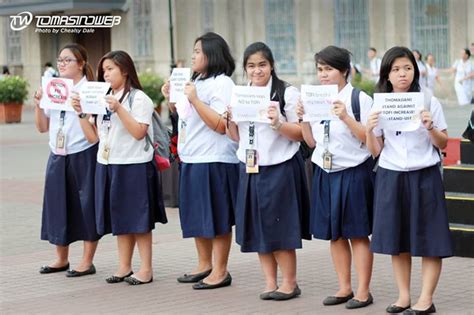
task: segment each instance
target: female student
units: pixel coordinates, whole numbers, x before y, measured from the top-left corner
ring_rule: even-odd
[[[441,84],[440,78],[438,74],[438,70],[435,66],[435,59],[433,55],[434,54],[429,53],[426,57],[426,69],[427,73],[426,80],[427,87],[430,91],[432,95],[434,93],[435,85],[436,83]]]
[[[87,119],[81,120],[81,125],[88,140],[92,142],[99,140],[95,186],[95,200],[98,232],[102,235],[110,233],[117,236],[119,266],[115,274],[105,279],[109,284],[125,281],[131,285],[147,284],[153,281],[152,260],[152,230],[157,222],[166,223],[167,219],[163,203],[160,176],[153,158],[153,149],[146,139],[147,134],[153,139],[153,128],[150,128],[154,107],[150,98],[143,92],[131,57],[125,51],[111,51],[102,57],[98,65],[98,80],[111,83],[111,94],[106,96],[107,114],[97,116],[96,127]],[[132,257],[135,244],[137,244],[141,260],[140,270],[134,274],[132,270]],[[81,111],[80,96],[73,98],[72,104],[76,110]]]
[[[198,265],[191,273],[180,276],[177,280],[181,283],[194,283],[193,289],[213,289],[231,285],[232,279],[227,266],[232,236],[231,231],[234,224],[234,208],[238,179],[238,160],[235,153],[237,145],[225,135],[225,122],[222,116],[230,102],[231,94],[234,83],[230,77],[234,71],[235,65],[228,46],[224,39],[217,34],[209,32],[195,40],[192,58],[192,82],[188,82],[185,87],[185,97],[181,98],[176,106],[187,107],[186,115],[180,115],[178,125],[178,153],[182,162],[180,172],[180,194],[179,206],[181,226],[185,238],[194,237],[198,256]],[[169,82],[161,89],[169,99]]]
[[[413,50],[412,51],[414,56],[419,70],[419,77],[418,79],[421,90],[422,89],[426,88],[427,84],[427,70],[424,62],[423,61],[422,55],[420,51],[415,49]]]
[[[303,122],[302,128],[305,141],[312,147],[316,147],[311,159],[315,165],[311,197],[311,231],[316,239],[330,240],[331,253],[339,283],[339,289],[334,296],[329,296],[323,301],[323,305],[333,305],[345,303],[348,309],[364,307],[374,302],[369,289],[372,271],[373,256],[369,249],[369,241],[368,237],[371,233],[373,188],[372,181],[372,173],[373,161],[365,145],[365,125],[373,100],[362,91],[358,96],[361,116],[357,119],[351,103],[353,88],[347,80],[350,70],[350,53],[345,49],[329,45],[315,55],[318,79],[322,85],[337,85],[338,91],[337,99],[333,103],[333,110],[338,119],[330,121]],[[353,254],[358,280],[358,287],[355,296],[351,284],[351,264]],[[297,115],[302,119],[305,109],[300,103],[297,107]]]
[[[469,49],[465,48],[466,49],[462,49],[460,54],[461,58],[455,61],[451,69],[451,72],[455,72],[455,80],[454,85],[459,105],[463,106],[471,103],[472,95],[472,87],[474,80],[474,66],[470,59],[471,53]]]
[[[367,146],[374,156],[380,155],[375,185],[374,206],[374,223],[371,250],[376,253],[392,255],[393,268],[399,292],[398,300],[385,310],[390,313],[419,314],[435,313],[435,308],[432,299],[441,271],[441,258],[452,256],[452,249],[442,180],[438,165],[440,159],[438,150],[447,146],[447,127],[441,105],[436,98],[431,97],[428,108],[420,112],[421,120],[419,128],[410,132],[390,131],[378,127],[379,112],[370,113],[367,124]],[[387,51],[382,61],[381,74],[376,90],[383,93],[420,92],[420,87],[418,82],[419,72],[413,54],[406,47],[393,47]],[[419,299],[410,310],[410,280],[412,256],[422,256],[422,290]]]
[[[227,133],[233,140],[239,142],[237,154],[240,161],[240,173],[236,212],[236,238],[242,252],[257,252],[265,278],[266,286],[260,298],[264,300],[288,300],[301,294],[296,277],[296,248],[302,248],[302,238],[310,239],[309,228],[309,201],[303,160],[299,151],[299,143],[302,139],[301,128],[295,113],[295,106],[299,96],[298,90],[279,79],[275,71],[273,54],[268,46],[261,42],[256,42],[246,48],[243,59],[243,66],[251,86],[267,87],[273,100],[279,102],[269,106],[266,114],[271,124],[256,122],[229,122]],[[277,270],[278,266],[282,274],[282,283],[277,285]],[[252,162],[258,166],[258,170],[250,171],[249,167]],[[231,108],[229,108],[229,119],[231,116]]]
[[[75,112],[43,109],[39,105],[43,91],[39,89],[35,94],[35,120],[38,131],[42,133],[49,131],[49,144],[51,152],[47,164],[42,218],[41,239],[46,240],[55,245],[57,258],[55,262],[40,268],[40,273],[45,274],[68,270],[66,276],[75,277],[96,273],[93,263],[94,256],[100,236],[96,233],[96,227],[94,201],[94,179],[97,149],[96,141],[88,142],[80,126],[80,121],[83,116],[77,116]],[[84,82],[94,79],[92,68],[88,61],[87,49],[78,44],[68,44],[61,49],[57,61],[60,77],[73,80],[74,86],[73,91],[79,91]],[[78,240],[84,240],[84,248],[82,260],[76,268],[69,270],[69,244]]]

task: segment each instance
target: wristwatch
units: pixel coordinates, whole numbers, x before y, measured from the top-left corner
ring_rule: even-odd
[[[279,120],[276,122],[278,123],[272,124],[269,126],[274,130],[279,130],[281,128],[282,124],[283,123]]]
[[[87,117],[87,114],[85,113],[79,113],[78,116],[80,119],[83,119]]]

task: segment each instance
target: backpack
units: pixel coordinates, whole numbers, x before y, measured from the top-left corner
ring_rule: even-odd
[[[355,88],[353,88],[351,96],[351,103],[352,111],[357,122],[360,122],[360,102],[359,95],[361,91]],[[284,84],[284,88],[282,92],[277,90],[275,90],[271,98],[272,101],[278,101],[280,105],[280,110],[282,115],[286,117],[284,107],[286,103],[284,97],[286,89],[290,84],[286,82]],[[314,148],[310,148],[304,140],[300,142],[300,148],[299,150],[304,160],[311,158],[312,154],[313,154]]]
[[[171,130],[165,126],[157,112],[153,111],[151,128],[153,128],[153,138],[152,140],[148,133],[146,135],[146,143],[144,151],[148,151],[151,145],[154,149],[154,156],[158,169],[162,171],[170,167],[171,163],[174,159],[170,152],[170,138]],[[132,108],[133,100],[136,93],[138,89],[131,89],[129,97],[129,104],[131,110]]]

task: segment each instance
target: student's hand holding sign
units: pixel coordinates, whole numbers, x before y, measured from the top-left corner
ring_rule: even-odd
[[[282,124],[279,119],[279,112],[276,104],[279,104],[276,102],[271,102],[271,104],[268,108],[268,113],[267,111],[268,118],[271,121],[270,124],[272,128],[272,129],[277,130],[281,127]]]
[[[188,82],[185,84],[184,93],[187,97],[190,103],[194,106],[196,102],[198,99],[196,90],[195,86],[192,82]]]
[[[345,104],[341,101],[339,100],[337,100],[333,102],[333,111],[336,116],[342,121],[346,119],[348,116]]]
[[[72,93],[74,94],[71,97],[71,104],[74,109],[78,114],[82,113],[82,108],[80,102],[80,98],[79,94],[75,93]]]
[[[425,128],[430,131],[431,130],[433,129],[433,124],[431,112],[430,112],[427,110],[422,110],[420,114],[422,123]]]
[[[296,108],[296,112],[299,122],[301,122],[303,121],[303,117],[305,113],[303,103],[302,105],[301,99],[297,101]]]
[[[366,131],[367,133],[371,133],[373,130],[378,124],[379,119],[380,111],[375,111],[371,113],[370,114],[367,120],[366,127]]]
[[[121,105],[115,97],[111,95],[106,95],[108,96],[105,96],[106,103],[108,104],[108,109],[112,112],[116,112],[121,106]]]

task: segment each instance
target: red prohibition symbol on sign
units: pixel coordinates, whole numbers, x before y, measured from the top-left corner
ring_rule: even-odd
[[[59,79],[52,79],[48,84],[46,88],[47,96],[50,101],[54,103],[63,104],[66,102],[69,96],[69,91],[68,87],[63,80]]]

